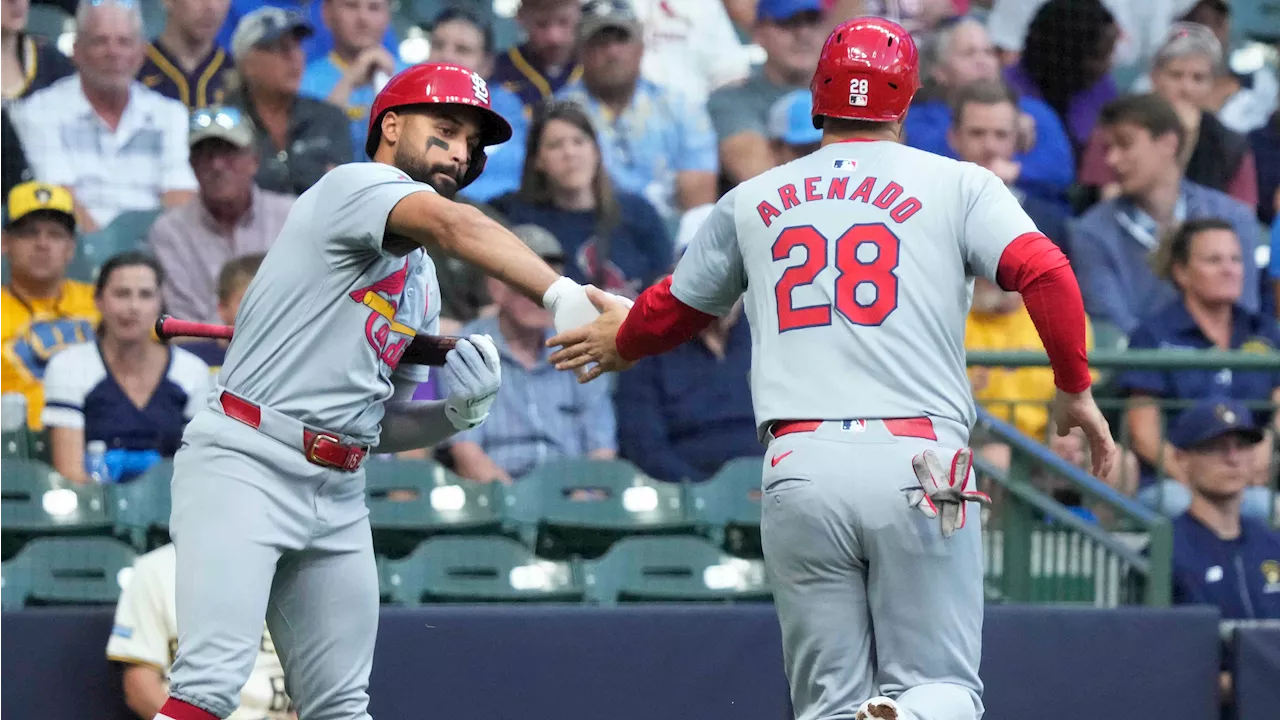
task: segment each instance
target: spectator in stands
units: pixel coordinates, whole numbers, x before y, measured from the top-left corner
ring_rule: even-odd
[[[971,18],[965,18],[944,27],[931,42],[933,59],[929,85],[913,103],[904,125],[905,140],[910,146],[948,157],[958,157],[958,147],[949,142],[948,131],[953,122],[952,111],[960,92],[973,83],[999,81],[999,67],[994,49],[981,23]],[[1016,155],[1001,167],[1000,175],[1007,185],[1020,187],[1027,194],[1065,207],[1065,195],[1074,178],[1071,144],[1056,113],[1042,100],[1027,95],[1016,99]]]
[[[1066,214],[1060,204],[1028,192],[1019,184],[1025,175],[1021,172],[1023,164],[1015,159],[1020,113],[1012,92],[998,79],[976,81],[965,86],[956,93],[952,126],[948,129],[946,142],[959,159],[977,164],[989,170],[1004,181],[1038,229],[1051,239],[1070,256]]]
[[[507,142],[486,148],[487,159],[484,172],[478,179],[461,191],[460,195],[473,201],[486,202],[519,188],[524,159],[529,120],[521,98],[501,84],[489,83],[490,106],[512,125],[512,137]],[[492,26],[480,16],[464,8],[449,7],[434,18],[429,30],[430,52],[429,61],[456,64],[471,69],[486,78],[492,74],[494,66],[494,36]]]
[[[1118,90],[1110,74],[1112,57],[1119,35],[1119,29],[1111,13],[1100,0],[1049,0],[1036,13],[1028,30],[1021,57],[1016,64],[1006,69],[1004,77],[1019,94],[1043,99],[1057,114],[1073,143],[1073,157],[1079,158],[1105,104],[1118,96]]]
[[[789,91],[809,87],[828,30],[821,0],[759,0],[753,38],[766,53],[765,63],[753,69],[746,81],[715,90],[708,99],[708,109],[719,144],[719,155],[722,172],[732,187],[773,167],[774,159],[767,140],[768,114],[774,103]]]
[[[226,325],[234,325],[237,314],[244,295],[265,257],[263,253],[238,256],[225,263],[218,274],[217,283],[217,305],[218,321]],[[225,359],[225,355],[231,341],[223,339],[211,339],[201,341],[184,343],[182,348],[195,355],[209,366],[212,375],[216,376]]]
[[[1154,58],[1150,78],[1154,91],[1173,105],[1186,128],[1188,141],[1179,159],[1188,180],[1229,194],[1251,208],[1258,204],[1257,178],[1253,156],[1244,137],[1226,128],[1208,108],[1214,75],[1224,62],[1222,48],[1217,39],[1206,27],[1190,23],[1177,23]],[[1114,197],[1120,190],[1106,161],[1106,142],[1101,131],[1096,128],[1081,161],[1080,176],[1082,184],[1104,189],[1103,198]]]
[[[1244,309],[1239,302],[1244,284],[1245,257],[1232,225],[1214,218],[1186,221],[1162,248],[1158,263],[1162,274],[1177,287],[1181,297],[1147,318],[1130,337],[1129,349],[1197,350],[1212,349],[1273,353],[1280,349],[1280,328],[1274,320]],[[1280,403],[1280,373],[1265,371],[1195,369],[1175,370],[1130,370],[1119,375],[1115,384],[1130,397],[1126,416],[1132,448],[1148,466],[1139,498],[1155,507],[1161,504],[1175,515],[1185,509],[1187,470],[1161,437],[1162,417],[1159,400],[1231,399],[1264,403]],[[1259,457],[1253,477],[1255,484],[1265,484],[1268,475],[1271,443],[1268,439]],[[1153,485],[1154,467],[1173,480]]]
[[[513,224],[531,223],[551,231],[563,249],[567,262],[565,270],[568,276],[612,292],[633,297],[669,270],[673,250],[662,220],[656,210],[642,197],[616,191],[601,162],[601,152],[591,123],[581,106],[570,102],[552,102],[540,107],[530,129],[522,185],[520,191],[495,199],[492,205]]]
[[[576,54],[577,27],[581,16],[581,0],[521,0],[516,16],[516,20],[526,40],[523,45],[513,47],[496,59],[490,81],[494,85],[500,85],[520,98],[528,114],[538,103],[548,99],[565,84],[581,77],[582,70]]]
[[[1209,108],[1225,126],[1238,133],[1246,134],[1265,124],[1276,110],[1280,92],[1280,81],[1269,63],[1260,61],[1252,68],[1237,73],[1227,61],[1217,67]],[[1181,19],[1185,22],[1196,23],[1211,28],[1226,52],[1230,52],[1232,38],[1229,3],[1225,0],[1199,0]]]
[[[71,195],[65,188],[28,181],[15,187],[7,197],[7,220],[3,233],[3,250],[11,277],[0,293],[0,385],[5,393],[23,393],[26,398],[29,428],[40,429],[44,400],[43,376],[51,357],[65,347],[90,341],[99,318],[91,285],[66,279],[67,269],[75,253],[75,222]]]
[[[1265,224],[1270,224],[1280,210],[1280,111],[1277,111],[1266,124],[1250,133],[1248,139],[1255,157],[1258,175],[1259,199],[1257,217]]]
[[[57,354],[48,364],[45,375],[46,404],[42,417],[49,430],[53,467],[63,476],[79,484],[90,480],[85,468],[85,448],[89,441],[104,440],[108,448],[106,459],[112,482],[129,481],[178,449],[185,424],[207,401],[210,379],[209,366],[185,350],[164,345],[154,338],[154,325],[160,314],[163,273],[155,259],[138,251],[128,251],[110,258],[101,269],[95,285],[95,299],[102,317],[95,342],[72,346]]]
[[[159,36],[147,46],[145,60],[139,75],[143,84],[167,97],[177,100],[192,110],[223,102],[235,68],[227,52],[216,44],[216,36],[227,15],[230,0],[166,0],[166,23]]]
[[[242,80],[243,89],[230,101],[250,116],[257,131],[256,143],[260,157],[257,184],[265,190],[296,195],[305,191],[327,171],[354,158],[348,119],[341,109],[327,102],[303,96],[299,92],[305,61],[300,41],[313,33],[312,27],[300,14],[268,6],[247,14],[241,21],[232,42],[232,53]]]
[[[770,147],[773,153],[775,165],[782,165],[812,153],[819,148],[822,136],[822,131],[813,127],[812,116],[812,95],[808,89],[791,91],[777,100],[770,110],[767,128]]]
[[[349,119],[355,160],[366,160],[364,148],[369,126],[369,112],[376,94],[394,75],[407,66],[379,42],[391,23],[390,0],[316,0],[321,3],[324,23],[333,33],[334,49],[325,56],[310,61],[305,70],[299,91],[301,95],[329,102],[344,110]]]
[[[130,0],[104,0],[79,5],[73,57],[78,72],[32,95],[9,111],[37,180],[69,187],[77,203],[77,222],[81,232],[90,232],[110,223],[120,212],[177,206],[193,198],[196,183],[187,160],[187,109],[179,102],[163,97],[135,80],[143,60],[142,21],[136,6]]]
[[[1177,604],[1204,604],[1217,606],[1224,620],[1280,619],[1280,532],[1270,527],[1269,493],[1265,487],[1249,487],[1258,444],[1264,436],[1247,407],[1236,401],[1208,401],[1200,402],[1182,413],[1170,431],[1170,440],[1175,444],[1190,486],[1188,510],[1173,521],[1173,602]]]
[[[72,62],[54,46],[43,39],[25,33],[29,9],[29,0],[6,0],[0,8],[0,73],[3,102],[6,106],[75,72]],[[0,158],[0,196],[7,198],[11,190],[19,184],[31,180],[33,176],[19,137],[7,112],[0,112],[0,147],[5,148]]]
[[[666,355],[644,359],[631,371],[619,375],[615,400],[620,454],[638,465],[647,475],[669,482],[708,480],[725,462],[735,458],[761,456],[764,449],[756,436],[754,415],[749,389],[751,333],[740,302],[728,314],[709,325],[699,336]]]
[[[116,608],[112,631],[107,642],[106,653],[108,660],[121,665],[124,702],[142,720],[152,720],[167,699],[167,676],[172,666],[178,641],[176,610],[176,548],[170,543],[136,558],[129,582],[124,584]],[[284,687],[284,672],[269,633],[265,628],[257,659],[240,696],[240,705],[227,720],[297,720]]]
[[[318,59],[327,55],[334,48],[334,40],[333,36],[323,21],[323,0],[231,0],[229,13],[218,35],[218,45],[229,51],[233,48],[233,33],[243,18],[256,10],[266,7],[275,7],[293,11],[306,17],[308,23],[315,29],[315,33],[303,40],[302,47],[307,61]],[[399,40],[393,28],[388,27],[382,39],[382,43],[387,50],[394,53],[398,51]]]
[[[726,10],[724,0],[682,0],[678,2],[654,2],[648,0],[633,3],[644,29],[642,71],[645,78],[693,103],[705,105],[710,92],[725,85],[745,79],[751,70],[749,50],[743,45]]]
[[[1121,197],[1097,204],[1072,227],[1070,246],[1088,314],[1096,321],[1108,321],[1126,335],[1135,331],[1140,319],[1177,299],[1176,290],[1151,270],[1150,257],[1165,236],[1182,221],[1216,217],[1232,224],[1243,251],[1245,285],[1238,304],[1251,313],[1259,310],[1259,276],[1254,258],[1258,229],[1252,211],[1223,193],[1184,180],[1177,160],[1187,140],[1184,127],[1172,105],[1156,94],[1122,97],[1104,108],[1100,121],[1107,143],[1107,162],[1121,186]]]
[[[629,0],[590,0],[584,6],[578,34],[583,73],[580,80],[571,81],[555,94],[557,98],[577,102],[587,111],[600,141],[604,165],[619,190],[645,197],[668,221],[689,209],[714,203],[718,197],[718,168],[715,137],[704,105],[692,103],[641,77],[641,59],[644,52],[641,26]]]
[[[545,460],[562,456],[613,459],[616,454],[616,422],[606,383],[579,384],[572,374],[558,371],[546,361],[550,353],[544,343],[553,333],[550,313],[491,277],[488,290],[497,308],[496,314],[479,318],[463,328],[462,335],[489,334],[498,347],[505,390],[499,394],[484,425],[454,435],[451,448],[456,470],[461,476],[482,482],[512,482]],[[512,231],[551,266],[559,268],[566,256],[555,237],[541,227],[520,224]]]
[[[167,278],[162,289],[166,310],[177,317],[211,323],[219,321],[216,286],[219,270],[231,259],[245,254],[265,253],[279,234],[293,203],[294,197],[260,189],[253,181],[260,165],[252,121],[236,107],[213,106],[192,113],[190,131],[190,161],[199,183],[198,197],[191,202],[164,212],[150,229],[149,243]]]

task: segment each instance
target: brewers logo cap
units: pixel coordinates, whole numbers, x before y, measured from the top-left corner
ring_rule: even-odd
[[[53,213],[66,221],[74,232],[75,227],[74,204],[70,191],[61,186],[31,181],[16,185],[9,193],[6,206],[7,214],[6,227],[11,226],[26,217],[37,212]]]

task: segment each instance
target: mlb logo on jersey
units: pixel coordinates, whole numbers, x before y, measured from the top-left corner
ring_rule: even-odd
[[[866,107],[868,104],[869,81],[865,78],[855,78],[850,81],[850,92],[849,105],[853,107]]]
[[[852,159],[835,159],[833,162],[833,169],[840,170],[847,172],[851,172],[855,170],[857,166],[857,161]]]
[[[866,421],[861,419],[857,420],[844,420],[842,423],[842,430],[846,432],[860,433],[865,431],[866,427]]]

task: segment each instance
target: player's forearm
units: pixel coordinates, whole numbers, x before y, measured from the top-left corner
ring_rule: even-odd
[[[125,668],[122,683],[126,705],[140,718],[149,720],[157,715],[167,698],[163,677],[157,670],[151,667],[139,665],[131,665]]]
[[[446,416],[444,400],[431,401],[386,402],[377,449],[381,453],[393,453],[433,446],[453,436],[458,430]]]
[[[643,357],[665,353],[692,339],[716,318],[711,315],[697,310],[675,298],[670,289],[672,278],[668,276],[658,283],[645,290],[637,299],[617,333],[616,342],[619,355],[627,361],[634,361]]]
[[[1066,258],[1052,241],[1036,232],[1018,238],[1006,249],[1000,261],[997,276],[998,283],[1003,288],[1021,293],[1027,310],[1047,352],[1054,373],[1055,385],[1064,392],[1079,393],[1090,387],[1092,382],[1088,366],[1085,311],[1079,286]]]

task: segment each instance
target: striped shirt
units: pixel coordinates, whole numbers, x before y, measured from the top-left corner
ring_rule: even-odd
[[[62,79],[15,104],[12,119],[37,180],[69,187],[80,203],[100,226],[106,227],[121,211],[158,209],[163,194],[172,191],[194,191],[198,187],[189,162],[187,107],[135,82],[131,87],[128,103],[114,132],[97,114],[83,93],[79,74]]]
[[[177,100],[193,110],[223,103],[227,84],[234,70],[231,58],[222,48],[214,47],[189,73],[183,69],[181,63],[156,40],[146,47],[146,57],[138,78],[144,85],[166,97]]]
[[[550,350],[545,350],[534,367],[529,368],[516,359],[502,335],[496,316],[484,316],[465,326],[460,334],[464,337],[474,334],[489,334],[497,346],[501,360],[502,384],[486,421],[478,427],[455,435],[456,440],[477,443],[496,464],[513,477],[519,477],[546,460],[562,456],[579,457],[599,449],[616,450],[616,421],[607,382],[579,384],[573,373],[556,370],[547,360]],[[449,390],[444,385],[445,374],[441,372],[442,396]]]

